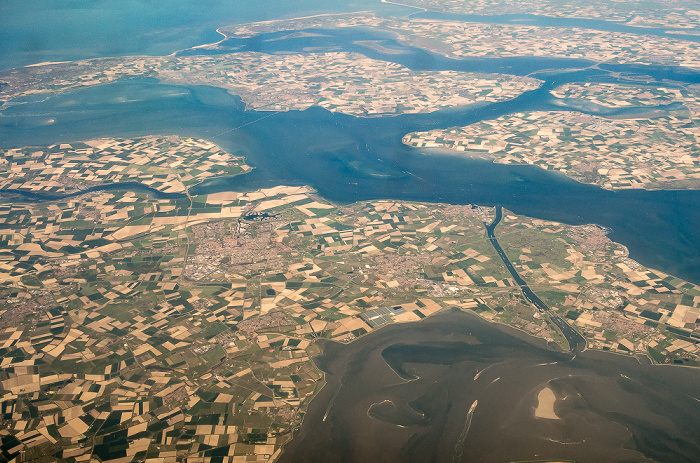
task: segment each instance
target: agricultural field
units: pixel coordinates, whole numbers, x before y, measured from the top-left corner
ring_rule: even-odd
[[[180,85],[206,85],[222,88],[242,99],[248,109],[260,111],[278,111],[303,110],[315,105],[331,111],[362,117],[374,117],[407,113],[423,113],[465,105],[509,100],[542,85],[539,79],[498,74],[446,71],[412,71],[398,64],[371,59],[357,53],[339,52],[275,55],[250,52],[216,55],[151,57],[105,58],[27,68],[0,73],[0,110],[22,103],[23,98],[96,86],[136,77],[156,77],[164,83]]]
[[[493,220],[492,208],[392,201],[368,201],[337,207],[305,187],[278,187],[254,191],[191,195],[190,188],[202,179],[250,171],[244,161],[203,140],[150,137],[143,139],[101,139],[44,148],[6,149],[0,177],[15,190],[78,194],[32,202],[15,198],[0,203],[0,362],[0,406],[3,418],[0,439],[5,460],[20,455],[31,461],[206,461],[225,456],[235,461],[266,461],[276,457],[301,423],[308,403],[325,382],[313,359],[328,341],[347,343],[391,323],[416,322],[450,306],[473,312],[495,323],[507,324],[566,348],[566,342],[548,317],[527,303],[486,236],[484,224]],[[506,213],[495,233],[519,273],[545,302],[587,337],[588,347],[631,355],[647,355],[656,362],[698,365],[700,287],[644,267],[629,258],[624,247],[609,240],[604,229],[594,225],[570,226]],[[92,186],[130,179],[141,182],[150,175],[154,192],[119,190],[76,191],[87,180]],[[185,178],[193,155],[203,159],[201,172]],[[62,191],[52,181],[64,175],[75,181]],[[174,197],[158,197],[163,192],[180,193]]]
[[[520,112],[465,126],[407,134],[403,139],[405,145],[422,148],[446,148],[468,156],[473,155],[482,156],[504,164],[532,164],[548,170],[559,171],[580,182],[595,184],[606,189],[696,189],[700,187],[700,166],[698,145],[700,130],[697,123],[700,106],[697,87],[669,88],[640,85],[598,84],[566,84],[549,92],[560,101],[572,107],[638,110],[637,113],[615,116],[588,114],[576,111],[542,111]]]

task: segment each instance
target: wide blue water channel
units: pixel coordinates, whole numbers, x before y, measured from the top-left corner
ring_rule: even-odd
[[[187,0],[121,0],[117,2],[105,0],[25,0],[21,1],[0,1],[0,70],[47,61],[75,60],[96,57],[134,55],[166,55],[178,50],[221,39],[215,29],[225,25],[324,13],[339,13],[366,10],[402,12],[409,10],[374,0],[337,0],[333,2],[322,0],[238,0],[234,1],[204,0],[195,2]]]
[[[693,41],[700,41],[700,36],[691,34],[698,29],[682,29],[671,27],[646,27],[632,26],[618,22],[598,19],[563,17],[543,16],[531,14],[505,14],[483,15],[441,13],[432,11],[412,14],[411,17],[424,19],[458,21],[497,24],[505,24],[543,27],[576,28],[589,30],[664,37],[680,40]]]
[[[550,69],[535,75],[547,81],[541,88],[506,102],[475,107],[457,108],[432,113],[379,118],[357,118],[316,108],[280,113],[245,111],[241,100],[217,88],[161,85],[152,79],[139,79],[62,94],[5,109],[0,114],[0,137],[3,147],[49,144],[105,136],[134,136],[152,134],[195,136],[210,139],[233,153],[244,155],[256,169],[250,174],[229,179],[217,179],[195,188],[195,193],[261,188],[281,184],[310,185],[327,199],[341,203],[381,198],[464,204],[500,205],[516,213],[573,224],[596,223],[612,229],[611,238],[626,245],[634,258],[647,265],[700,284],[700,191],[606,191],[533,166],[510,166],[407,147],[400,140],[407,132],[463,125],[509,113],[528,110],[568,110],[567,101],[556,100],[547,92],[557,84],[580,81],[617,81],[607,70],[656,81],[654,85],[676,85],[667,79],[688,83],[700,81],[700,74],[683,69],[642,66],[609,66],[605,69],[580,69],[581,61],[512,59],[456,60],[430,55],[430,68],[506,72],[521,74]],[[340,49],[353,49],[355,40],[373,38],[401,50],[403,54],[384,54],[375,50],[367,55],[416,67],[426,67],[425,61],[415,57],[426,52],[404,47],[381,35],[357,32],[344,37],[345,31],[328,40]],[[304,50],[314,39],[270,40],[280,36],[272,34],[237,44],[243,49]],[[588,112],[613,115],[636,110],[615,111],[589,105]]]

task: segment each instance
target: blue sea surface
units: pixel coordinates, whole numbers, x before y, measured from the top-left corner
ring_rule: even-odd
[[[0,134],[4,147],[50,144],[103,136],[134,136],[152,134],[194,136],[210,139],[233,153],[244,155],[257,170],[244,176],[207,182],[194,191],[199,193],[257,188],[281,184],[310,185],[331,201],[346,202],[379,198],[503,206],[517,213],[574,224],[597,223],[612,229],[611,237],[629,247],[632,257],[649,266],[700,284],[700,191],[606,191],[533,166],[509,166],[404,146],[400,139],[408,132],[465,125],[519,111],[544,110],[576,110],[602,115],[623,115],[640,109],[614,110],[593,105],[583,107],[551,97],[549,89],[567,82],[625,82],[628,77],[646,80],[658,87],[700,83],[700,72],[666,66],[602,65],[591,67],[588,61],[545,58],[487,58],[451,59],[399,43],[386,33],[354,28],[339,30],[319,30],[324,37],[284,38],[285,33],[264,34],[252,39],[229,40],[226,45],[266,53],[299,52],[320,47],[360,52],[372,58],[398,63],[415,70],[449,70],[531,75],[545,80],[543,87],[507,102],[384,118],[358,118],[314,108],[283,113],[246,111],[240,99],[216,88],[163,85],[154,79],[138,79],[46,97],[34,97],[1,111]],[[106,2],[31,0],[22,4],[3,2],[0,6],[7,27],[0,30],[0,44],[10,53],[0,53],[0,66],[10,66],[13,59],[28,61],[137,53],[165,54],[220,38],[212,28],[231,23],[336,11],[353,11],[378,6],[372,1],[334,3],[331,8],[317,0],[292,3],[273,0],[194,4],[173,0],[154,2],[131,0],[115,5]],[[401,53],[385,53],[360,42],[375,40]],[[484,22],[507,22],[534,18],[483,17]],[[606,29],[605,22],[585,20],[590,28]],[[182,54],[217,53],[191,48]],[[675,109],[671,106],[644,108],[640,111]],[[536,19],[546,24],[553,19]]]
[[[700,191],[659,191],[627,190],[614,192],[579,183],[560,174],[532,166],[504,165],[432,150],[420,150],[403,145],[400,138],[408,132],[461,124],[497,117],[505,112],[548,108],[546,88],[527,93],[518,99],[493,105],[452,109],[428,114],[411,114],[380,118],[358,118],[313,107],[305,111],[271,112],[245,111],[240,99],[218,88],[163,85],[152,79],[136,79],[52,96],[42,101],[7,108],[0,120],[0,136],[5,147],[53,144],[106,136],[136,137],[150,134],[194,136],[212,140],[231,153],[244,156],[257,169],[246,175],[209,181],[193,189],[195,195],[222,191],[243,191],[278,185],[310,185],[328,200],[343,203],[373,199],[393,199],[462,204],[500,205],[519,214],[573,224],[596,223],[612,229],[611,238],[626,245],[634,258],[646,265],[700,284]]]
[[[121,0],[117,1],[95,0],[0,0],[0,70],[44,62],[73,60],[109,56],[142,55],[164,55],[205,43],[217,42],[222,37],[215,30],[225,25],[325,13],[350,12],[372,8],[376,10],[405,10],[372,0],[341,0],[330,2],[322,0],[240,0],[230,1],[208,0],[193,1],[177,0]]]
[[[610,32],[645,35],[672,38],[677,40],[700,41],[700,36],[691,34],[698,29],[681,29],[672,27],[648,27],[632,26],[618,22],[601,19],[545,16],[530,14],[498,14],[486,15],[454,14],[435,12],[420,12],[410,16],[416,18],[499,24],[506,24],[545,27],[574,28]]]
[[[607,191],[534,166],[503,165],[435,150],[417,149],[402,145],[401,138],[408,132],[465,125],[520,111],[573,110],[620,117],[638,111],[678,109],[674,106],[618,110],[553,98],[548,90],[567,82],[623,82],[621,75],[668,87],[700,82],[700,72],[659,66],[603,65],[593,68],[584,60],[525,58],[453,60],[397,43],[390,35],[356,29],[322,32],[328,37],[303,37],[280,40],[284,33],[227,42],[240,49],[267,53],[300,52],[310,46],[360,52],[372,58],[399,63],[412,69],[493,72],[540,77],[545,85],[510,101],[383,118],[359,118],[314,107],[304,111],[268,112],[247,110],[240,98],[214,87],[162,85],[155,79],[134,79],[53,95],[39,95],[13,102],[0,111],[0,147],[6,148],[76,141],[99,137],[136,137],[154,134],[202,137],[245,159],[256,169],[245,175],[210,180],[191,189],[194,194],[251,190],[279,185],[310,185],[323,197],[336,203],[384,199],[502,206],[518,214],[573,224],[597,223],[612,230],[610,237],[630,248],[631,257],[649,266],[700,284],[700,191]],[[513,461],[555,458],[582,461],[630,461],[635,449],[657,461],[691,461],[698,448],[693,432],[698,426],[697,370],[654,367],[630,358],[589,351],[570,357],[516,331],[496,326],[454,310],[414,324],[396,324],[346,346],[328,343],[318,361],[328,383],[310,405],[299,436],[286,446],[283,461],[392,461],[374,458],[387,450],[399,461]],[[152,0],[0,0],[0,70],[41,62],[136,54],[205,53],[190,47],[221,40],[215,28],[229,24],[322,13],[364,10],[416,12],[374,0],[305,1],[267,0],[212,1]],[[564,423],[554,434],[547,424],[533,419],[530,403],[545,384],[567,400],[557,406]],[[631,32],[623,26],[596,21],[494,16],[461,20],[564,25]],[[373,40],[402,53],[387,54],[356,41]],[[463,421],[474,410],[471,430]],[[396,372],[415,372],[411,378],[396,376]],[[455,454],[455,441],[464,447]]]

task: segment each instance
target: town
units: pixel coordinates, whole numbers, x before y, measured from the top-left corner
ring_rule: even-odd
[[[485,235],[485,225],[495,212],[488,207],[375,200],[340,206],[329,203],[307,187],[281,186],[253,191],[193,195],[190,188],[202,179],[249,172],[245,161],[204,140],[154,136],[135,139],[99,139],[47,147],[4,150],[0,176],[14,191],[77,192],[76,196],[30,202],[4,201],[0,206],[0,237],[3,243],[0,266],[0,347],[2,354],[0,405],[4,416],[0,437],[10,459],[21,452],[26,459],[48,455],[60,460],[89,461],[93,456],[112,461],[208,461],[217,456],[230,456],[233,461],[266,461],[277,456],[301,421],[309,402],[324,384],[323,374],[312,361],[328,341],[347,343],[392,323],[415,322],[451,306],[476,313],[491,322],[509,325],[567,350],[566,340],[549,318],[527,302]],[[629,258],[626,248],[609,240],[604,229],[594,225],[572,226],[505,213],[495,233],[517,270],[538,296],[586,337],[589,348],[650,358],[653,362],[698,366],[700,287],[643,266]],[[78,188],[112,181],[152,181],[153,192],[118,190],[81,192]],[[62,191],[56,184],[63,178],[73,179]],[[165,191],[179,193],[175,198],[158,197]],[[189,162],[198,157],[196,174]]]

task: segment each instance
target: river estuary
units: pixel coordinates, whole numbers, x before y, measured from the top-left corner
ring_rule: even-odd
[[[240,99],[216,88],[164,85],[152,79],[136,79],[30,100],[0,111],[0,139],[4,148],[75,141],[96,137],[132,137],[152,134],[194,136],[211,140],[232,153],[244,156],[256,170],[240,177],[216,179],[195,187],[192,194],[287,185],[311,185],[323,197],[340,204],[376,198],[498,206],[519,214],[573,224],[596,223],[613,230],[610,237],[628,247],[633,258],[646,265],[700,284],[700,191],[605,191],[532,166],[499,165],[483,159],[466,159],[443,152],[414,149],[400,143],[405,133],[474,123],[518,111],[581,109],[551,96],[549,90],[566,82],[616,82],[613,72],[646,79],[660,86],[700,82],[700,73],[662,67],[609,65],[592,68],[586,61],[539,58],[453,60],[400,44],[383,34],[365,30],[323,31],[323,36],[279,40],[280,33],[226,43],[242,50],[269,52],[301,52],[308,47],[361,52],[370,57],[399,63],[412,69],[500,72],[537,77],[545,81],[542,87],[508,102],[393,117],[364,119],[329,112],[320,108],[280,113],[246,111]],[[364,462],[368,461],[427,462],[507,461],[556,459],[584,462],[627,461],[696,462],[700,449],[696,431],[700,428],[700,374],[695,370],[650,365],[635,359],[585,350],[573,332],[568,338],[574,352],[562,352],[512,329],[490,324],[475,316],[452,310],[414,324],[390,325],[347,346],[327,342],[317,363],[326,373],[327,384],[310,405],[299,435],[288,445],[281,461]],[[537,418],[538,396],[546,388],[553,394],[555,418]],[[215,34],[198,29],[175,43],[189,45]],[[355,42],[380,39],[383,45],[402,52],[386,54]],[[631,110],[615,111],[592,105],[585,112],[602,115],[624,115]],[[487,230],[498,252],[495,221]],[[8,58],[6,66],[29,59],[15,54]],[[537,305],[537,296],[519,281],[530,301]],[[126,54],[137,46],[129,42],[115,54]],[[523,18],[491,18],[495,21],[516,21]],[[89,53],[104,53],[104,43]],[[181,25],[171,18],[167,30]]]

